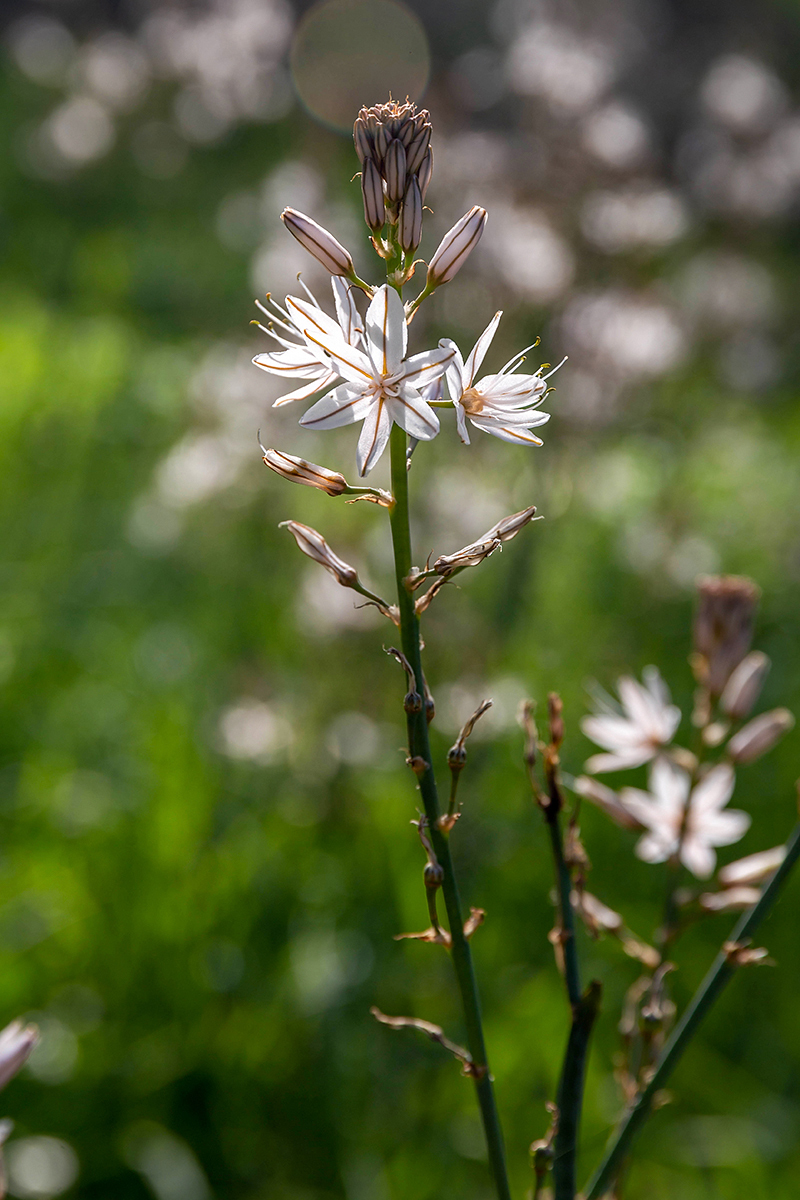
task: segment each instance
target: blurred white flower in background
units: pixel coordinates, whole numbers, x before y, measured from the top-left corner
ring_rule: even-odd
[[[77,1157],[71,1146],[63,1140],[47,1136],[32,1136],[16,1139],[8,1145],[5,1152],[9,1178],[9,1192],[22,1200],[43,1200],[60,1195],[72,1186],[78,1176],[79,1166]]]
[[[653,759],[663,748],[671,743],[681,719],[681,711],[671,703],[669,690],[656,667],[646,667],[643,673],[643,684],[630,677],[619,678],[617,686],[621,707],[608,697],[602,712],[582,719],[581,728],[586,736],[609,752],[591,757],[585,765],[588,772],[606,772],[636,767]]]
[[[541,96],[557,111],[578,112],[586,109],[599,98],[613,81],[615,73],[612,49],[598,40],[579,36],[567,27],[535,19],[514,40],[508,58],[509,77],[514,90],[521,95]]]
[[[685,205],[677,193],[666,188],[639,185],[619,192],[602,190],[590,193],[583,202],[581,214],[581,228],[585,237],[600,249],[608,253],[645,248],[661,249],[682,237],[688,231],[689,221]]]
[[[734,54],[719,58],[712,65],[701,87],[701,99],[709,114],[737,133],[756,133],[768,128],[783,111],[787,101],[785,89],[775,73],[763,63],[749,56]]]
[[[291,747],[293,736],[291,724],[286,716],[276,711],[274,707],[262,701],[252,698],[243,698],[222,713],[219,722],[219,728],[222,751],[231,758],[252,761],[266,766],[285,753]]]
[[[535,210],[511,207],[503,204],[494,204],[484,238],[484,250],[489,253],[504,282],[523,298],[540,304],[552,301],[563,293],[571,282],[575,271],[574,257],[568,242],[554,230],[547,218]]]
[[[562,318],[563,331],[569,348],[574,346],[576,355],[585,361],[592,359],[621,380],[654,377],[664,374],[679,363],[687,352],[687,339],[675,313],[664,304],[646,294],[641,295],[612,288],[603,292],[577,293],[569,302]]]
[[[586,149],[605,165],[622,171],[638,166],[648,153],[651,137],[647,123],[637,110],[621,101],[614,100],[588,114],[582,128],[583,143]]]

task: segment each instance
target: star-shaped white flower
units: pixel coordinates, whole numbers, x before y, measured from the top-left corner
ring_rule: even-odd
[[[285,349],[256,355],[252,362],[266,372],[289,379],[301,379],[307,382],[275,400],[273,407],[279,407],[294,401],[304,400],[318,392],[332,387],[341,377],[326,353],[317,344],[309,344],[295,323],[289,302],[293,297],[287,297],[287,308],[282,308],[272,300],[269,309],[257,301],[257,305],[270,321],[270,327],[258,326]],[[303,284],[315,313],[315,320],[327,334],[343,339],[349,345],[358,346],[363,343],[364,325],[353,298],[351,285],[338,276],[333,276],[331,280],[337,319],[336,323],[325,314],[311,292]],[[276,329],[283,329],[283,334],[277,333]]]
[[[654,758],[662,748],[671,742],[681,718],[680,710],[670,703],[670,694],[656,667],[648,667],[643,673],[644,685],[629,677],[620,677],[617,686],[622,708],[615,711],[609,706],[608,712],[583,718],[581,727],[586,736],[610,753],[592,756],[586,763],[586,770],[592,774],[636,767]]]
[[[735,780],[733,768],[727,762],[714,766],[690,792],[691,779],[688,773],[670,760],[660,756],[650,770],[649,793],[633,788],[622,788],[619,798],[622,805],[648,830],[636,845],[636,854],[647,863],[661,863],[678,853],[682,863],[698,878],[707,878],[713,873],[716,863],[715,847],[733,844],[744,835],[752,822],[748,813],[725,808],[733,792]]]
[[[502,313],[498,311],[478,340],[465,362],[455,343],[449,339],[443,339],[439,346],[452,348],[454,355],[446,374],[450,397],[455,407],[457,426],[462,442],[470,444],[466,418],[477,428],[508,442],[542,446],[542,441],[530,430],[550,420],[550,414],[536,411],[547,390],[545,381],[550,375],[515,373],[514,368],[522,365],[526,351],[516,355],[496,374],[486,375],[476,383],[475,378],[497,329]]]
[[[321,322],[319,313],[311,304],[289,297],[286,308],[308,344],[326,355],[345,382],[317,401],[299,422],[304,428],[327,429],[363,421],[357,452],[358,471],[363,477],[373,468],[386,446],[393,422],[399,424],[413,439],[430,440],[439,432],[439,422],[435,412],[421,395],[419,390],[439,377],[453,357],[454,350],[446,347],[405,358],[407,346],[407,325],[402,302],[394,290],[385,285],[377,290],[367,310],[364,348],[349,344],[329,319]]]

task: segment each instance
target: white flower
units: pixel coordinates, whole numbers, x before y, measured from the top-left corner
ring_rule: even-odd
[[[592,773],[603,772],[636,767],[654,758],[662,747],[670,743],[680,722],[681,716],[680,710],[670,703],[670,694],[656,667],[649,667],[643,672],[644,686],[629,676],[618,680],[617,688],[622,705],[621,711],[612,711],[584,718],[581,722],[581,728],[588,738],[611,753],[592,756],[586,763],[586,770]]]
[[[287,297],[287,308],[282,308],[270,299],[270,309],[256,301],[257,305],[270,321],[270,327],[258,326],[283,347],[280,351],[259,354],[252,360],[255,365],[269,373],[289,379],[301,379],[307,382],[277,399],[272,407],[279,407],[296,400],[304,400],[322,390],[330,388],[341,377],[328,355],[315,343],[309,343],[295,323],[289,304],[291,297]],[[335,275],[331,280],[338,324],[326,315],[309,289],[302,284],[314,309],[313,323],[318,326],[320,331],[344,339],[348,344],[357,346],[362,343],[364,332],[363,322],[354,302],[351,286]],[[276,332],[276,328],[282,329],[288,337]],[[308,325],[308,319],[304,319],[303,324]]]
[[[328,357],[345,381],[317,402],[299,422],[303,427],[328,429],[364,420],[357,451],[358,470],[363,477],[373,468],[387,444],[392,424],[397,422],[413,439],[430,440],[439,432],[439,422],[435,412],[420,394],[420,390],[441,375],[454,352],[450,347],[424,352],[406,359],[407,327],[402,301],[394,290],[385,285],[376,291],[367,311],[364,349],[348,343],[330,321],[325,325],[312,305],[290,297],[287,301],[287,308],[310,348],[315,346]]]
[[[682,863],[698,878],[708,878],[716,866],[715,847],[733,844],[741,838],[749,827],[752,818],[745,812],[725,809],[733,791],[735,780],[734,771],[728,763],[718,764],[691,790],[689,773],[662,756],[651,767],[648,792],[626,787],[620,793],[620,802],[648,831],[636,845],[636,854],[646,862],[660,863],[678,853]]]
[[[450,397],[455,407],[458,430],[462,441],[468,445],[470,441],[466,421],[467,417],[475,427],[509,442],[542,445],[541,439],[531,433],[530,428],[546,423],[551,415],[536,410],[545,396],[547,376],[536,373],[528,375],[514,373],[514,368],[521,365],[525,352],[514,356],[497,374],[487,375],[475,384],[475,376],[488,350],[502,315],[499,311],[481,335],[465,363],[455,343],[448,339],[441,340],[440,346],[450,348],[454,351],[453,361],[446,373]]]
[[[23,1025],[22,1020],[14,1020],[0,1032],[0,1088],[4,1087],[18,1073],[39,1040],[39,1031],[35,1025]]]

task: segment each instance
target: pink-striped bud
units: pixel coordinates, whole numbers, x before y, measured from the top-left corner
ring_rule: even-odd
[[[770,659],[760,651],[753,651],[744,658],[734,670],[725,686],[720,699],[720,706],[727,715],[736,720],[740,720],[749,715],[759,695],[765,678],[770,668]]]
[[[289,231],[303,247],[317,259],[333,276],[347,276],[354,273],[354,265],[351,255],[330,233],[307,216],[290,208],[285,208],[280,217]]]
[[[482,236],[487,219],[487,211],[479,206],[473,206],[444,237],[429,264],[427,286],[430,290],[453,279]]]
[[[398,225],[398,241],[405,254],[414,253],[422,238],[423,203],[419,185],[416,178],[412,176],[407,185],[402,205]]]
[[[433,151],[429,148],[419,168],[417,174],[421,195],[424,201],[432,176],[433,170]]]
[[[305,460],[274,449],[265,449],[263,456],[264,463],[282,477],[294,482],[319,489],[334,497],[348,490],[348,485],[344,476],[339,473]]]
[[[404,194],[406,182],[406,152],[402,142],[398,138],[394,138],[389,144],[383,166],[383,175],[386,182],[386,189],[387,197],[391,204],[396,204]]]
[[[365,219],[369,228],[375,233],[383,226],[385,219],[385,208],[381,176],[373,160],[369,158],[364,161],[362,175],[362,191]]]
[[[770,750],[795,723],[793,714],[787,708],[779,708],[760,715],[752,720],[733,736],[727,746],[727,751],[735,764],[746,764],[754,761]]]

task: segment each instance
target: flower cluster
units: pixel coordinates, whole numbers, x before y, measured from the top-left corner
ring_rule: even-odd
[[[391,102],[360,111],[354,127],[354,141],[361,164],[365,216],[373,245],[385,262],[388,282],[374,289],[358,277],[351,254],[334,236],[309,217],[288,207],[281,215],[287,230],[331,273],[335,316],[329,316],[304,284],[305,297],[288,296],[283,307],[268,296],[266,305],[257,302],[268,323],[260,326],[276,343],[276,348],[253,358],[256,367],[297,384],[275,401],[275,407],[317,396],[317,401],[299,422],[306,429],[326,429],[363,422],[356,453],[359,473],[366,476],[384,452],[393,424],[401,426],[414,441],[431,440],[440,430],[436,407],[453,408],[461,440],[469,445],[468,420],[475,428],[510,442],[541,446],[542,441],[530,431],[550,420],[539,408],[547,392],[547,364],[530,374],[520,371],[527,351],[515,355],[499,372],[476,377],[503,315],[497,312],[465,361],[454,340],[443,338],[436,349],[408,355],[408,327],[417,308],[433,290],[452,279],[480,239],[488,216],[484,209],[474,205],[447,233],[430,260],[424,288],[414,300],[403,305],[401,289],[414,273],[413,255],[422,237],[422,207],[433,169],[429,114],[412,104]],[[359,290],[370,298],[363,318],[354,299]]]
[[[646,668],[643,684],[627,676],[618,681],[619,705],[610,697],[602,698],[603,711],[583,719],[582,731],[607,753],[592,756],[586,763],[587,771],[597,773],[634,768],[650,762],[648,791],[624,786],[618,793],[586,774],[575,781],[576,791],[599,807],[619,825],[642,833],[635,852],[646,862],[681,861],[697,878],[709,878],[716,868],[716,849],[739,841],[751,824],[748,813],[726,809],[735,787],[735,767],[750,763],[771,749],[795,721],[783,707],[763,714],[743,724],[755,705],[770,662],[764,654],[749,651],[757,589],[748,580],[720,577],[700,580],[693,663],[700,685],[694,718],[704,750],[721,750],[719,760],[708,764],[673,741],[681,720],[680,710],[672,704],[667,687],[655,667]],[[719,911],[721,901],[713,900],[704,907]]]

